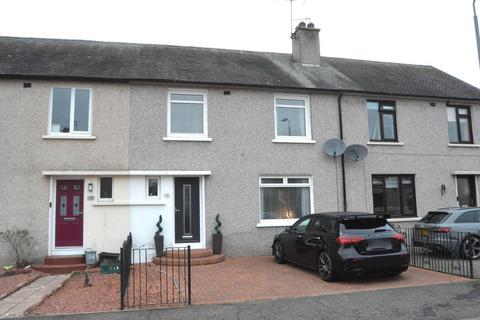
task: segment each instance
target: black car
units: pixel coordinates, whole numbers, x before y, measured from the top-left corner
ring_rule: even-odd
[[[282,263],[286,261],[317,270],[323,280],[330,281],[347,275],[364,274],[388,274],[397,275],[406,270],[409,264],[409,256],[405,244],[405,237],[391,226],[384,216],[365,213],[339,212],[312,214],[299,219],[295,224],[276,236],[272,246],[272,253],[278,263]]]

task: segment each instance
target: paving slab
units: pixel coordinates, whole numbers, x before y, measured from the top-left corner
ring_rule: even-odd
[[[0,318],[22,317],[27,309],[40,303],[43,299],[54,291],[58,289],[69,276],[70,275],[50,275],[36,280],[30,284],[19,290],[11,295],[0,301]]]

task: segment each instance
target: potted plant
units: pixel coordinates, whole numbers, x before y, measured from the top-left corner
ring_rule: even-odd
[[[162,218],[162,214],[161,216],[160,214],[159,219],[156,225],[158,230],[155,233],[154,240],[156,252],[156,256],[158,257],[162,257],[164,254],[164,236],[160,234],[163,230],[163,228],[161,226]]]
[[[213,254],[221,254],[222,251],[222,247],[223,235],[220,229],[220,228],[222,224],[219,218],[219,214],[217,214],[215,219],[216,223],[215,229],[215,233],[212,234],[212,240]]]

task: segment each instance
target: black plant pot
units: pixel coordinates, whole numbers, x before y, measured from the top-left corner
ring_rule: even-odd
[[[162,257],[164,254],[164,236],[162,235],[155,235],[154,238],[156,252],[156,256],[158,257]]]
[[[214,233],[216,234],[212,234],[212,244],[213,254],[221,254],[222,252],[222,248],[223,234]]]

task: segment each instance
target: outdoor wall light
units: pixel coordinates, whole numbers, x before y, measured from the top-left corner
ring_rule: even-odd
[[[442,197],[444,194],[445,196],[446,191],[446,187],[445,184],[442,184],[440,188],[441,192]]]
[[[93,183],[89,183],[88,186],[88,191],[91,192],[93,191]]]

